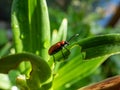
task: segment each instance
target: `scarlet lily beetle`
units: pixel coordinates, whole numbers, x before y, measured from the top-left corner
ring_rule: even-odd
[[[79,35],[80,34],[76,34],[74,35],[67,41],[62,41],[58,42],[50,47],[48,53],[49,55],[53,55],[54,60],[55,62],[54,54],[55,54],[59,51],[61,50],[63,56],[65,57],[62,51],[63,46],[64,48],[69,51],[67,48],[65,48],[65,45],[69,45],[69,43],[68,42],[73,38]]]

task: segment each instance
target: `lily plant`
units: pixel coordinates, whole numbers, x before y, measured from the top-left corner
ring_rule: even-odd
[[[76,41],[73,38],[72,43],[62,48],[62,52],[61,54],[61,50],[54,54],[55,59],[55,61],[51,54],[51,57],[48,53],[49,48],[54,44],[62,40],[66,41],[67,33],[67,19],[63,19],[63,21],[58,31],[54,30],[55,31],[51,32],[50,27],[49,15],[46,0],[13,0],[12,6],[11,19],[11,23],[13,35],[15,52],[7,56],[1,57],[0,60],[0,71],[1,75],[4,74],[4,77],[8,77],[9,78],[7,82],[8,83],[3,82],[0,78],[0,82],[4,83],[3,86],[0,85],[3,89],[9,89],[15,87],[21,90],[71,90],[83,88],[79,86],[75,87],[71,86],[77,83],[82,83],[82,80],[86,77],[93,73],[106,59],[112,55],[120,53],[120,34],[101,35],[89,37],[82,39],[78,36]],[[63,57],[63,53],[67,57],[65,58]],[[65,49],[67,48],[68,50]]]

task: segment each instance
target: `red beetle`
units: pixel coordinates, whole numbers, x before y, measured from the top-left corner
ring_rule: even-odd
[[[50,47],[48,53],[50,54],[48,55],[53,55],[58,52],[58,51],[62,50],[63,47],[65,47],[65,45],[69,45],[69,43],[68,43],[72,38],[78,36],[80,34],[76,34],[72,36],[68,41],[68,42],[66,41],[62,41],[58,42]],[[65,57],[63,53],[62,51],[62,55]],[[65,49],[69,51],[67,48]],[[53,56],[53,57],[54,57],[55,56]],[[54,60],[55,62],[55,59]]]
[[[51,55],[52,55],[56,53],[62,49],[65,45],[68,45],[68,42],[66,41],[61,41],[51,46],[48,52],[50,56]]]

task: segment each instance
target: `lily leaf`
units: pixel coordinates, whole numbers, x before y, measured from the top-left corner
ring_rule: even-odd
[[[50,29],[49,18],[48,11],[46,3],[46,0],[13,0],[12,9],[11,17],[12,23],[13,38],[14,38],[16,52],[19,53],[24,51],[29,52],[31,52],[40,56],[44,58],[44,60],[49,60],[48,50],[50,46]]]
[[[50,88],[51,83],[52,81],[51,71],[50,68],[46,62],[40,57],[33,54],[27,53],[19,53],[21,54],[16,54],[7,56],[0,59],[0,73],[7,73],[12,69],[16,69],[19,64],[23,61],[30,61],[30,62],[32,66],[32,72],[31,69],[29,73],[30,77],[26,77],[28,78],[27,81],[28,86],[33,88],[35,89],[42,88]],[[43,86],[48,85],[49,87],[45,87]],[[36,85],[37,86],[33,87],[32,86]],[[34,82],[36,83],[33,83]]]
[[[108,57],[114,54],[120,53],[120,34],[113,34],[111,35],[105,35],[93,37],[87,38],[79,41],[67,47],[68,49],[72,49],[75,45],[79,45],[81,48],[81,52],[83,53],[77,54],[79,55],[74,58],[73,58],[66,64],[61,68],[58,71],[58,72],[55,77],[53,84],[53,88],[56,90],[64,90],[68,89],[69,90],[72,85],[72,84],[76,83],[76,82],[81,80],[89,75],[97,69]]]
[[[85,56],[86,59],[98,57],[99,56],[110,55],[118,53],[120,53],[120,34],[109,34],[107,35],[102,35],[94,37],[87,38],[80,41],[78,43],[82,48],[82,52],[85,52],[86,54],[86,58]]]

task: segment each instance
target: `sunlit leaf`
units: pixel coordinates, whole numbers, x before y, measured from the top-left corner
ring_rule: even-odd
[[[31,52],[41,56],[46,60],[50,59],[49,58],[48,51],[49,46],[50,48],[50,30],[49,19],[47,7],[46,2],[46,0],[17,0],[13,0],[12,9],[12,16],[11,14],[12,20],[12,27],[14,40],[15,44],[16,52],[23,52],[21,51]]]
[[[119,47],[120,43],[120,35],[118,34],[115,34],[111,35],[105,35],[99,36],[88,38],[81,40],[76,43],[69,46],[66,48],[70,49],[74,46],[76,45],[80,45],[82,53],[79,54],[79,56],[77,56],[71,60],[61,68],[57,71],[59,72],[57,73],[55,78],[54,81],[53,85],[54,89],[61,90],[63,90],[71,87],[72,85],[73,84],[80,80],[81,80],[89,75],[99,67],[108,57],[114,54],[120,53],[120,48],[119,50],[120,46]]]

